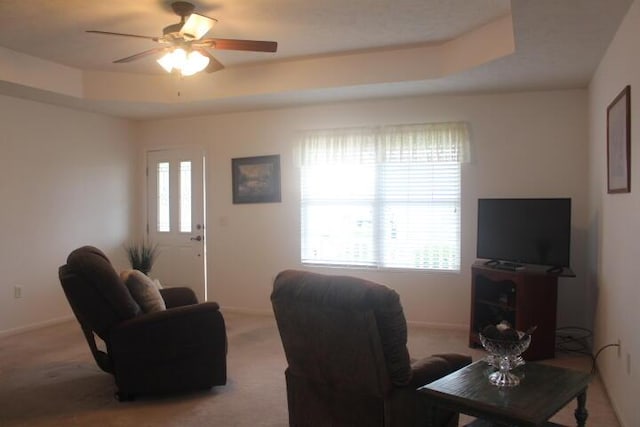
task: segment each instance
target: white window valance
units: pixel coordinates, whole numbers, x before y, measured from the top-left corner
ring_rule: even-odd
[[[373,128],[344,128],[340,129],[321,130],[301,132],[299,136],[298,156],[300,165],[337,164],[350,164],[375,163],[375,134]]]
[[[298,157],[300,165],[327,164],[415,162],[426,162],[430,163],[453,162],[462,163],[470,161],[470,147],[468,125],[463,122],[447,122],[445,123],[434,123],[386,126],[382,127],[333,129],[300,132],[299,136]]]

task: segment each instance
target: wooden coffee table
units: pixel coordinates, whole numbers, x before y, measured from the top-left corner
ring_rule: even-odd
[[[418,389],[419,393],[425,396],[424,404],[466,414],[478,418],[471,426],[513,425],[530,427],[537,426],[558,426],[547,421],[573,399],[577,399],[577,408],[574,412],[578,427],[584,427],[588,414],[586,408],[586,391],[591,378],[590,374],[563,368],[528,362],[512,372],[521,377],[520,385],[508,388],[500,388],[489,383],[488,375],[496,370],[482,360],[476,362]]]

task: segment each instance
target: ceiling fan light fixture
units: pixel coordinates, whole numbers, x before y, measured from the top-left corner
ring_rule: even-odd
[[[160,65],[161,65],[164,70],[169,73],[173,70],[174,67],[173,62],[172,52],[168,52],[159,59],[156,62]]]
[[[177,49],[174,49],[172,54],[173,68],[175,68],[181,70],[184,66],[187,60],[187,53],[184,49],[180,48],[175,48]]]
[[[161,58],[157,61],[167,72],[171,72],[174,69],[181,70],[184,66],[187,60],[187,54],[185,50],[181,48],[176,48],[166,54]]]
[[[186,21],[180,30],[183,35],[196,40],[202,38],[213,26],[217,21],[214,19],[195,13],[192,13]]]
[[[199,72],[205,69],[209,63],[209,58],[196,51],[192,51],[187,55],[187,59],[182,68],[181,72],[183,76],[189,76]]]
[[[199,72],[206,68],[210,61],[208,57],[196,51],[192,51],[188,53],[183,48],[177,48],[169,52],[156,61],[169,73],[175,70],[180,71],[183,76],[189,76]]]

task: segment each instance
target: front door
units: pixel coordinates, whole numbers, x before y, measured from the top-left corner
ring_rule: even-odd
[[[147,193],[148,197],[147,208],[148,216],[147,231],[150,242],[158,245],[159,255],[149,275],[153,278],[157,278],[163,286],[186,286],[193,289],[200,301],[206,301],[206,275],[204,207],[204,159],[203,150],[198,148],[183,148],[147,152]]]

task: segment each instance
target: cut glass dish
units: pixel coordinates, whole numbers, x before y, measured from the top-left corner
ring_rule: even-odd
[[[521,380],[517,376],[509,371],[525,363],[521,355],[529,346],[531,339],[531,335],[522,332],[518,332],[519,340],[508,340],[489,338],[481,334],[479,336],[481,343],[488,353],[487,362],[498,370],[489,375],[489,380],[491,384],[501,387],[510,387],[517,386]]]

